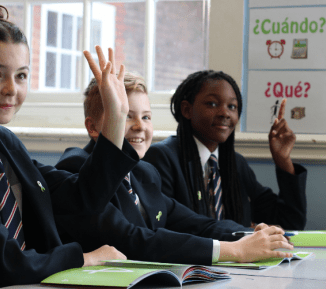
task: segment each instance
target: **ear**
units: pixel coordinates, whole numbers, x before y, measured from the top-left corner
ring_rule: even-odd
[[[184,117],[189,120],[192,118],[193,105],[188,102],[187,100],[183,100],[181,103],[181,113],[183,116]]]
[[[87,130],[90,137],[95,141],[97,141],[98,136],[99,138],[100,131],[97,130],[96,125],[96,121],[91,117],[87,117],[85,120],[85,126]]]

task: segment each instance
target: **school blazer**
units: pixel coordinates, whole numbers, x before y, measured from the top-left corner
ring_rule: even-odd
[[[13,239],[8,240],[8,231],[3,224],[0,217],[0,287],[13,285],[38,283],[45,278],[54,273],[71,268],[80,267],[84,264],[83,251],[79,243],[62,244],[55,223],[54,214],[68,217],[103,210],[103,202],[107,202],[107,191],[116,189],[117,183],[108,184],[106,189],[102,183],[103,190],[100,190],[98,185],[92,182],[104,182],[105,176],[100,174],[103,169],[108,169],[109,164],[106,152],[107,146],[114,150],[115,146],[102,136],[101,136],[93,155],[85,163],[78,176],[64,171],[60,171],[51,166],[46,166],[30,159],[27,150],[18,138],[9,130],[0,125],[0,151],[7,159],[22,185],[22,218],[26,247],[25,251],[21,252],[18,243]],[[135,162],[128,154],[120,153],[119,159],[125,162],[121,170],[126,166],[126,172],[139,160],[129,143],[131,155],[136,158]],[[43,192],[37,182],[41,183],[45,190]],[[116,157],[120,150],[116,148]],[[90,188],[91,184],[94,189]]]
[[[275,194],[271,189],[263,186],[256,180],[256,176],[242,155],[236,153],[236,163],[239,180],[242,199],[244,216],[241,224],[245,226],[250,226],[251,222],[258,223],[264,222],[268,224],[279,225],[284,229],[293,230],[303,230],[306,223],[307,206],[305,193],[307,172],[305,168],[299,165],[295,164],[295,169],[296,175],[289,174],[276,166],[276,174],[279,187],[279,195]],[[194,210],[190,200],[188,191],[182,168],[180,164],[180,150],[178,146],[178,141],[176,136],[170,136],[170,137],[158,143],[152,144],[145,156],[143,160],[153,164],[159,172],[162,178],[162,192],[168,196],[175,199],[189,208]],[[205,194],[202,194],[202,199],[199,203],[199,214],[210,216],[205,205]],[[189,162],[188,167],[193,176],[193,164]]]
[[[143,218],[139,210],[132,200],[125,186],[121,184],[102,213],[73,218],[60,217],[56,219],[60,234],[63,242],[70,242],[74,240],[80,243],[84,250],[91,250],[104,244],[108,244],[115,247],[123,253],[130,259],[165,262],[171,262],[193,264],[202,264],[211,265],[212,259],[212,238],[220,240],[237,240],[230,234],[234,231],[247,229],[232,221],[217,222],[212,219],[199,215],[172,199],[161,193],[161,179],[159,174],[153,166],[140,160],[130,173],[132,189],[138,194],[141,203],[147,214],[147,221]],[[84,149],[75,148],[67,149],[55,167],[77,172],[91,152],[95,142],[91,141]]]

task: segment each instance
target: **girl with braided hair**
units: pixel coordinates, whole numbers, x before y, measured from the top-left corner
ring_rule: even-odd
[[[282,102],[279,114],[273,125],[269,134],[270,149],[276,166],[276,172],[280,191],[278,195],[272,192],[270,188],[264,187],[257,181],[254,173],[247,163],[243,156],[235,152],[234,146],[235,136],[235,127],[241,115],[242,107],[242,100],[240,91],[238,86],[232,77],[220,71],[207,70],[196,72],[188,76],[178,87],[171,99],[171,112],[178,123],[177,134],[151,146],[144,158],[158,169],[162,178],[162,192],[180,202],[198,213],[218,219],[231,219],[247,227],[262,222],[281,226],[285,229],[303,230],[306,222],[306,199],[305,195],[306,179],[306,171],[302,166],[292,163],[290,153],[294,145],[295,137],[284,118],[285,101]],[[210,159],[218,159],[217,181],[215,187],[211,187],[214,182],[210,178],[212,163]]]

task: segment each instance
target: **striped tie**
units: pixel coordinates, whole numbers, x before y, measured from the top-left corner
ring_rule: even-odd
[[[0,215],[2,222],[9,231],[8,240],[13,238],[17,240],[19,244],[22,251],[25,249],[25,243],[22,225],[22,222],[17,202],[15,197],[12,191],[9,183],[5,174],[4,167],[2,162],[0,159],[0,202],[1,200],[0,207]]]
[[[208,185],[207,187],[208,189],[211,202],[210,202],[212,210],[212,212],[214,216],[217,220],[221,220],[223,217],[222,193],[221,180],[218,169],[218,162],[216,156],[212,153],[208,161],[210,169],[210,172],[208,180]]]
[[[130,179],[130,173],[128,173],[124,178],[123,182],[127,189],[130,195],[136,206],[138,206],[139,202],[139,198],[137,194],[132,190]]]

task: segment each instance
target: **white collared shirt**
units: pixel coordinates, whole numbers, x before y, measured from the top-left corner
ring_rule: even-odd
[[[214,154],[218,160],[219,155],[218,154],[218,146],[214,152],[210,152],[210,150],[201,142],[194,136],[195,143],[196,143],[199,154],[202,167],[203,175],[204,178],[205,176],[205,172],[207,171],[208,161],[210,157],[211,154]],[[213,242],[212,263],[213,263],[217,262],[220,256],[220,242],[217,240],[213,240]]]

